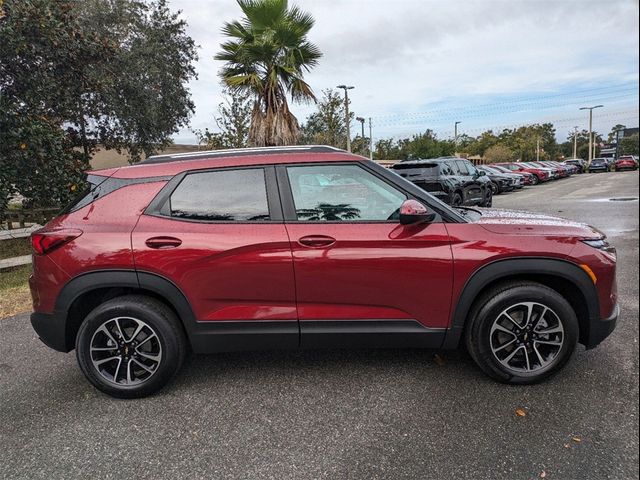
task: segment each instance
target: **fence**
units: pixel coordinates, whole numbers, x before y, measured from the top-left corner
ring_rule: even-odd
[[[0,228],[11,230],[15,228],[25,228],[29,224],[38,224],[43,225],[52,218],[59,212],[60,208],[37,208],[34,209],[4,210],[2,217],[2,221],[0,224]]]

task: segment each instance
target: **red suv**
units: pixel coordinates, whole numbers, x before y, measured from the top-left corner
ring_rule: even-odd
[[[58,217],[32,235],[34,272],[30,280],[34,309],[31,323],[45,344],[64,353],[75,348],[80,367],[93,386],[115,397],[140,397],[158,390],[176,374],[189,350],[198,353],[238,350],[334,347],[406,347],[457,348],[462,342],[483,371],[498,381],[521,384],[541,381],[566,364],[578,341],[592,349],[613,331],[618,314],[615,273],[615,252],[602,233],[586,225],[537,214],[473,208],[451,208],[397,174],[366,159],[329,147],[291,147],[235,150],[152,157],[138,165],[90,172],[85,192]]]
[[[625,156],[620,156],[615,162],[615,171],[631,170],[635,170],[639,167],[634,157],[630,155]]]

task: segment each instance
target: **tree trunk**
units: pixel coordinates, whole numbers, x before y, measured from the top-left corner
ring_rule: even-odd
[[[282,104],[275,112],[268,107],[266,113],[261,109],[259,102],[255,102],[253,109],[249,134],[249,145],[258,147],[263,146],[277,146],[294,145],[297,143],[299,128],[296,117],[289,111],[286,103]]]

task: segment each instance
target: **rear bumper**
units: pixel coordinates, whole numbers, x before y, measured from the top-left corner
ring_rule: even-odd
[[[615,328],[620,310],[619,306],[617,303],[611,316],[605,319],[602,319],[591,321],[589,325],[589,330],[584,342],[587,349],[591,349],[597,346],[612,333]]]
[[[31,322],[34,329],[42,342],[49,347],[60,352],[69,352],[73,347],[68,347],[66,336],[66,323],[64,318],[55,314],[48,314],[36,312],[31,314]]]

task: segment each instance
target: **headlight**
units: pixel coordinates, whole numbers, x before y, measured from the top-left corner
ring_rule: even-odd
[[[582,240],[583,243],[593,248],[595,248],[607,254],[615,260],[616,258],[616,249],[614,246],[610,245],[606,238],[601,238],[599,239],[594,239]]]

